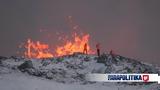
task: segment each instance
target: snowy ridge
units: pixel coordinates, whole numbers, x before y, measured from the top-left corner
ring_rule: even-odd
[[[146,64],[136,60],[117,55],[113,57],[112,56],[108,54],[104,54],[99,57],[98,57],[94,55],[86,55],[79,53],[75,53],[72,55],[68,55],[60,57],[55,58],[41,59],[29,59],[18,57],[9,57],[11,58],[0,57],[0,76],[1,76],[14,73],[20,73],[26,75],[32,76],[48,80],[48,79],[55,82],[66,84],[71,84],[90,85],[94,85],[111,86],[111,85],[111,83],[101,83],[89,82],[85,80],[85,75],[89,73],[159,73],[160,75],[160,70],[150,64]],[[140,87],[145,85],[146,84],[139,83],[115,83],[112,86],[117,85],[128,85]],[[155,83],[151,83],[146,85],[154,86],[149,88],[154,88],[154,90],[158,90],[159,86]]]

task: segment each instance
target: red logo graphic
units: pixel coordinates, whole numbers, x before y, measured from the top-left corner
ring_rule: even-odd
[[[149,78],[149,75],[143,75],[143,80],[144,82],[148,82]]]

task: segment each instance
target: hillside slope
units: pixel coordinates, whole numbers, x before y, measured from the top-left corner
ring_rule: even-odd
[[[150,64],[146,64],[136,60],[124,57],[118,55],[114,57],[110,55],[106,54],[104,54],[99,57],[98,57],[94,55],[86,55],[79,53],[75,53],[72,55],[68,55],[60,57],[55,58],[41,59],[29,59],[18,57],[9,57],[11,58],[0,57],[0,85],[1,89],[0,90],[10,90],[6,88],[12,88],[12,87],[16,88],[15,90],[19,88],[23,90],[27,90],[29,89],[23,89],[23,85],[22,83],[27,84],[24,87],[30,87],[30,89],[29,90],[42,90],[41,84],[42,83],[46,83],[42,85],[43,86],[44,85],[44,87],[48,87],[48,85],[54,84],[53,86],[49,86],[49,88],[66,87],[71,87],[67,90],[78,89],[82,89],[81,88],[89,90],[101,86],[103,90],[116,90],[122,88],[124,88],[121,90],[131,90],[131,89],[128,88],[132,88],[132,90],[139,90],[143,89],[144,90],[151,90],[151,88],[154,90],[159,90],[160,88],[158,84],[156,83],[145,84],[139,83],[102,83],[90,82],[85,79],[85,75],[89,73],[159,73],[160,75],[160,70],[156,67]],[[7,87],[2,87],[7,84],[7,82],[11,86]],[[59,90],[66,90],[65,88],[59,88]],[[78,87],[74,87],[75,84]],[[32,86],[27,86],[27,85],[28,84]],[[36,85],[40,85],[40,86],[36,86]],[[39,89],[34,89],[37,88]]]

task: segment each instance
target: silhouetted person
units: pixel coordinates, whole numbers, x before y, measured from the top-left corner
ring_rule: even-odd
[[[89,53],[87,51],[87,43],[85,43],[83,53],[85,54]]]
[[[115,57],[115,53],[114,55],[113,50],[110,50],[109,54],[110,54],[113,59]]]
[[[96,45],[97,53],[97,55],[100,56],[100,44],[98,42]]]

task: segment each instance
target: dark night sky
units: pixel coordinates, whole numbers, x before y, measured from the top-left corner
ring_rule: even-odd
[[[88,32],[91,36],[91,44],[92,48],[96,42],[101,42],[102,46],[104,52],[108,52],[111,48],[117,53],[129,57],[146,61],[151,63],[155,63],[160,65],[160,42],[159,38],[160,30],[160,0],[1,0],[0,3],[0,53],[1,56],[7,56],[16,55],[16,51],[18,51],[18,45],[22,42],[24,42],[27,38],[31,38],[35,40],[39,40],[48,43],[53,44],[53,45],[57,43],[55,33],[60,32],[68,35],[68,32],[72,31],[69,29],[66,17],[68,16],[72,16],[76,24],[80,26],[83,32]],[[52,35],[53,38],[44,36],[48,33]],[[44,30],[44,32],[39,32],[40,30]]]

